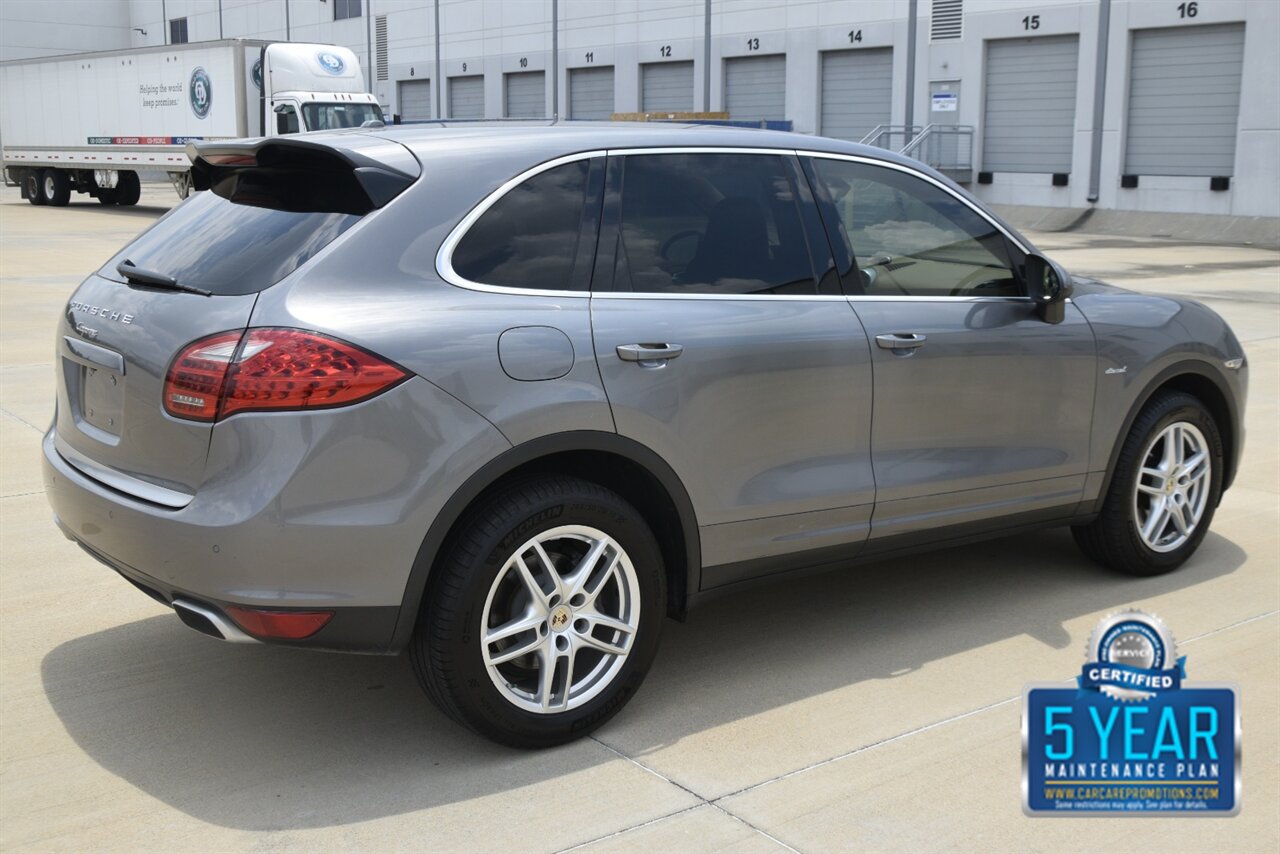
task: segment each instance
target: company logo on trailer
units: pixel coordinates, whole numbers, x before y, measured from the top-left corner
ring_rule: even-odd
[[[345,69],[345,64],[341,57],[331,52],[319,52],[316,56],[318,63],[323,70],[333,75],[339,75],[343,73]]]
[[[263,89],[262,61],[259,57],[252,66],[251,77],[254,84],[260,93]]]
[[[212,88],[209,74],[201,67],[196,67],[192,73],[189,83],[189,101],[196,118],[203,119],[207,117],[211,108],[212,98]]]

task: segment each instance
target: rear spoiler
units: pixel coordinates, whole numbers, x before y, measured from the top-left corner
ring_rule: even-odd
[[[192,184],[196,190],[209,190],[234,202],[277,209],[306,212],[335,212],[361,215],[383,206],[410,186],[421,174],[421,165],[408,149],[399,144],[368,133],[335,134],[319,139],[269,138],[187,144],[186,153],[192,163]]]

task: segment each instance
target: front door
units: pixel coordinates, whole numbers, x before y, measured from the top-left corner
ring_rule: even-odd
[[[1023,254],[994,224],[944,188],[902,169],[851,160],[813,158],[810,173],[830,198],[823,208],[839,222],[835,238],[846,241],[858,262],[851,301],[871,340],[875,395],[871,445],[877,492],[870,539],[888,547],[897,535],[941,539],[985,527],[1006,526],[1014,516],[1029,520],[1069,514],[1081,497],[1087,467],[1096,365],[1094,336],[1079,310],[1068,304],[1062,324],[1045,323],[1024,294],[1018,269]]]

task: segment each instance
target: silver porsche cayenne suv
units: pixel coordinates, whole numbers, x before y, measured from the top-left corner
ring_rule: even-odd
[[[193,146],[195,193],[85,279],[66,307],[56,336],[57,414],[43,444],[46,487],[60,530],[199,632],[228,641],[410,655],[425,692],[456,721],[505,744],[536,748],[572,740],[609,720],[636,691],[655,657],[663,619],[757,578],[824,565],[854,573],[859,562],[1034,526],[1070,526],[1090,559],[1141,576],[1172,570],[1195,553],[1240,459],[1246,372],[1241,345],[1220,317],[1196,302],[1141,294],[1070,276],[986,207],[939,173],[887,151],[802,135],[703,127],[546,123],[375,129]]]

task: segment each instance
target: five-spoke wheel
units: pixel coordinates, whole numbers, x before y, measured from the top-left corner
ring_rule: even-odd
[[[635,568],[623,548],[607,534],[590,526],[568,525],[545,531],[518,547],[493,580],[484,606],[482,652],[492,682],[511,703],[537,713],[552,713],[577,708],[606,688],[627,659],[639,624],[641,607]]]
[[[660,624],[666,613],[665,572],[661,552],[643,517],[615,492],[576,478],[551,475],[512,483],[500,489],[471,512],[443,559],[432,571],[411,652],[417,676],[430,697],[452,718],[495,740],[520,747],[545,747],[575,739],[610,719],[637,690],[656,652]]]
[[[1134,575],[1153,575],[1175,569],[1195,551],[1205,535],[1221,493],[1222,441],[1215,419],[1200,400],[1184,392],[1166,391],[1157,393],[1142,410],[1124,441],[1099,515],[1092,523],[1072,528],[1076,541],[1085,553],[1099,563]]]

